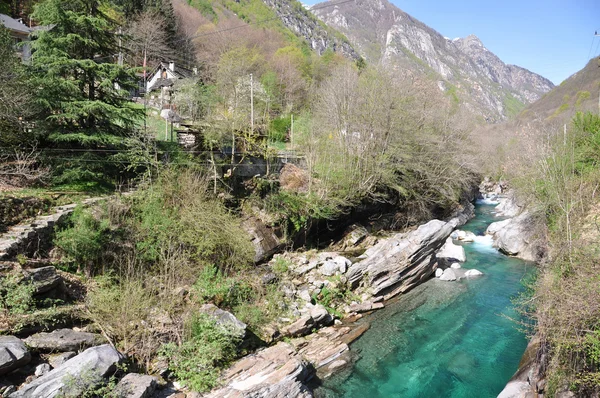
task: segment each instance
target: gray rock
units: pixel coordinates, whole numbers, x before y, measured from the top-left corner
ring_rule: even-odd
[[[25,280],[32,282],[35,289],[35,294],[40,294],[48,292],[55,288],[59,285],[61,281],[61,277],[57,274],[54,266],[47,266],[34,269],[28,269],[23,271],[25,276]]]
[[[52,368],[56,368],[75,356],[77,352],[66,352],[49,356],[48,361]]]
[[[278,279],[277,275],[273,274],[275,273],[270,272],[262,276],[261,280],[262,280],[263,285],[267,285],[274,284]]]
[[[480,271],[475,269],[469,269],[471,270],[467,270],[464,275],[466,276],[464,277],[474,277],[481,276],[484,274]]]
[[[322,275],[327,276],[331,276],[335,274],[335,273],[339,271],[339,264],[335,262],[332,260],[327,260],[319,269],[319,271]]]
[[[443,281],[455,281],[457,278],[455,273],[453,269],[449,268],[445,270],[439,279]]]
[[[455,269],[460,269],[461,267],[462,266],[458,263],[452,263],[450,268]]]
[[[121,398],[150,398],[156,389],[158,384],[157,378],[149,375],[144,375],[135,373],[131,373],[126,375],[123,379],[121,379],[115,388],[114,393],[115,396]]]
[[[223,310],[219,308],[212,304],[206,304],[201,307],[200,311],[207,314],[215,319],[216,323],[229,329],[236,334],[239,338],[245,338],[247,325],[239,320],[231,313]]]
[[[318,266],[318,262],[314,261],[311,261],[311,262],[293,270],[294,272],[300,276],[305,274],[313,270],[314,269]]]
[[[347,274],[349,283],[353,289],[358,286],[361,281],[370,288],[374,296],[384,295],[388,298],[407,290],[427,279],[434,271],[436,261],[434,254],[444,243],[446,239],[458,224],[458,220],[453,219],[449,222],[433,220],[421,226],[414,231],[404,234],[398,234],[391,238],[380,242],[365,252],[365,259],[352,265]]]
[[[29,363],[31,359],[31,355],[23,342],[15,336],[0,336],[0,375],[5,374]]]
[[[441,277],[444,271],[443,269],[439,268],[437,268],[435,272],[435,277],[437,278]]]
[[[50,365],[46,363],[42,363],[35,368],[35,376],[39,377],[49,372],[51,369]]]
[[[57,351],[61,352],[72,351],[77,351],[102,343],[104,339],[99,335],[91,333],[75,331],[71,329],[60,329],[49,333],[43,332],[35,334],[24,340],[27,345],[40,351]]]
[[[303,300],[307,302],[311,302],[312,300],[311,296],[308,290],[301,290],[298,292],[298,296]]]
[[[8,396],[12,393],[16,391],[16,387],[14,385],[10,385],[3,390],[5,391],[1,391],[1,388],[0,390],[1,396]]]
[[[345,249],[355,247],[365,239],[369,234],[366,228],[362,226],[357,224],[353,224],[346,230],[346,234],[342,241],[342,245]]]
[[[98,384],[106,377],[114,372],[118,363],[121,359],[121,355],[113,348],[107,344],[90,348],[64,363],[64,364],[27,384],[21,387],[21,389],[9,395],[9,398],[28,398],[32,397],[41,398],[50,398],[60,396],[80,396],[85,390]]]
[[[302,316],[290,325],[285,328],[284,333],[289,336],[294,337],[300,337],[311,333],[313,329],[332,324],[333,322],[333,318],[322,305],[314,305],[316,306],[306,305],[311,307],[308,314]]]

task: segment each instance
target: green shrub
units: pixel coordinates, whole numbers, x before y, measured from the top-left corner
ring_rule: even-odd
[[[32,283],[23,281],[21,276],[17,274],[10,274],[0,280],[0,309],[4,310],[11,314],[26,314],[35,308],[35,301],[33,296],[35,289]]]
[[[57,232],[54,240],[54,244],[63,250],[70,260],[74,261],[79,265],[85,267],[87,273],[92,273],[94,265],[100,262],[106,249],[106,245],[110,239],[109,233],[110,229],[110,222],[106,219],[98,219],[93,215],[91,210],[78,205],[72,213],[70,226]]]
[[[272,120],[270,126],[269,132],[269,136],[270,140],[278,142],[285,142],[287,139],[287,135],[290,130],[291,126],[291,117],[285,116]]]
[[[288,271],[291,264],[290,260],[287,259],[280,256],[274,260],[274,261],[271,267],[274,273],[279,276],[285,275]]]
[[[199,315],[191,320],[186,337],[183,343],[179,346],[172,343],[164,345],[159,354],[169,361],[169,367],[176,379],[192,390],[201,392],[208,391],[218,385],[220,372],[235,358],[240,340],[231,330],[226,327],[216,324],[214,320],[206,315]]]

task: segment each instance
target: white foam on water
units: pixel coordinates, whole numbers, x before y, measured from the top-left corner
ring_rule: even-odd
[[[493,246],[493,237],[490,235],[486,235],[482,236],[475,236],[473,245],[476,246],[477,250],[481,252],[486,251],[492,252],[493,250],[495,253],[496,249]]]
[[[477,199],[476,203],[482,205],[497,205],[501,203],[496,199],[489,198],[485,198],[483,199]]]

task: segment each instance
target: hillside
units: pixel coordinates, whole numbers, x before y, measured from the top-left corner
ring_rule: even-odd
[[[327,24],[337,29],[349,38],[361,56],[373,63],[382,62],[393,66],[399,71],[408,70],[426,74],[437,81],[440,88],[457,101],[464,102],[466,107],[482,117],[488,122],[496,122],[505,120],[519,113],[526,105],[534,102],[555,86],[550,81],[521,67],[506,64],[486,48],[475,35],[451,40],[386,1],[363,0],[322,8],[326,3],[320,3],[313,8],[316,15]]]
[[[600,69],[597,59],[591,59],[583,69],[574,74],[552,90],[520,112],[515,119],[499,124],[480,126],[471,133],[475,143],[480,149],[481,167],[487,170],[495,170],[504,162],[512,151],[505,146],[510,142],[513,148],[521,148],[518,152],[512,154],[513,160],[517,155],[527,157],[525,148],[532,147],[551,136],[558,133],[563,133],[565,126],[569,126],[573,117],[577,112],[596,111],[598,107],[598,91],[600,87]],[[498,163],[491,161],[496,159]]]

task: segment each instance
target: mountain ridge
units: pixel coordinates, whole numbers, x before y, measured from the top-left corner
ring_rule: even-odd
[[[357,0],[359,1],[323,7],[331,2],[317,3],[311,11],[326,24],[336,29],[346,36],[360,55],[373,63],[384,63],[400,69],[404,68],[417,69],[438,79],[440,88],[447,92],[456,89],[466,107],[489,122],[497,122],[505,120],[519,113],[525,106],[534,102],[555,86],[551,81],[520,66],[507,64],[485,47],[479,38],[473,34],[464,38],[448,39],[432,28],[408,14],[386,0]]]

